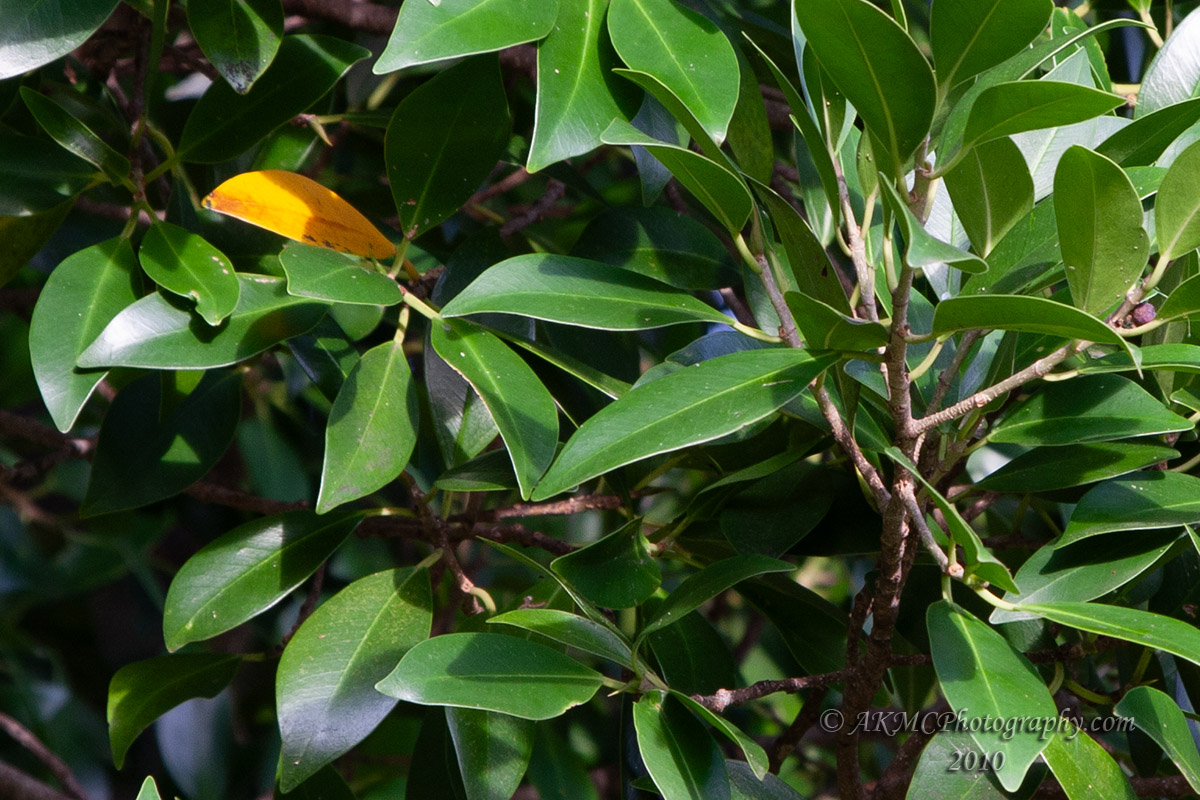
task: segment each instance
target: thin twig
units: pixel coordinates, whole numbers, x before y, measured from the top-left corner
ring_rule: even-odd
[[[510,220],[501,227],[499,232],[502,238],[507,238],[541,219],[565,194],[566,186],[561,182],[554,179],[549,179],[545,194],[526,211],[522,214]]]
[[[88,796],[66,763],[43,743],[27,728],[11,716],[0,712],[0,727],[13,739],[42,763],[62,786],[67,793],[78,800],[89,800]]]

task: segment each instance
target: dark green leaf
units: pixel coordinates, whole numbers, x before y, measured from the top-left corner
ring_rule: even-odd
[[[256,144],[273,130],[304,111],[328,92],[353,64],[369,56],[369,51],[342,39],[308,34],[285,36],[271,65],[246,94],[239,94],[227,83],[215,83],[206,91],[189,115],[178,146],[178,154],[185,161],[211,163],[232,159]]]
[[[1110,159],[1125,168],[1152,164],[1182,134],[1200,120],[1200,97],[1166,107],[1140,118],[1110,136],[1095,148],[1096,152]]]
[[[309,333],[294,337],[288,343],[291,352],[305,373],[327,399],[333,401],[348,376],[359,359],[359,353],[338,325],[327,316]]]
[[[403,295],[395,280],[364,265],[361,259],[322,247],[300,244],[285,246],[280,255],[280,260],[287,277],[287,294],[334,303],[380,306],[391,306],[402,302]]]
[[[912,268],[927,268],[945,263],[968,273],[980,273],[987,270],[987,264],[977,256],[941,241],[930,234],[912,212],[890,181],[882,179],[879,183],[884,201],[890,208],[898,223],[905,242],[904,259]]]
[[[72,198],[50,209],[21,216],[0,216],[0,288],[12,280],[36,255],[48,242],[64,221],[74,205]]]
[[[969,733],[943,729],[938,731],[924,747],[912,777],[905,800],[924,800],[928,797],[944,797],[959,800],[1009,800],[1023,795],[1006,793],[992,770],[985,768],[970,770],[961,767],[969,757],[973,763],[982,763],[992,754],[981,752]],[[1028,786],[1031,779],[1039,783],[1042,776],[1035,763],[1024,785]]]
[[[0,195],[0,217],[23,217],[59,207],[88,187],[97,174],[91,165],[49,140],[0,132],[0,177],[6,190]]]
[[[1011,229],[1032,211],[1034,204],[1034,185],[1023,155],[1010,138],[1003,137],[979,145],[969,150],[960,163],[946,174],[945,183],[956,212],[976,251],[986,257]]]
[[[850,310],[845,291],[841,284],[836,267],[831,264],[820,241],[805,220],[791,204],[769,187],[754,182],[755,192],[768,210],[777,235],[782,243],[791,270],[791,274],[799,291],[831,307],[840,314],[844,314]]]
[[[408,94],[395,110],[385,134],[384,153],[390,185],[405,237],[412,239],[443,221],[468,200],[495,167],[508,142],[511,122],[497,58],[493,57],[471,58],[441,73]],[[483,0],[480,7],[499,5],[495,0]],[[429,7],[427,2],[412,5]],[[447,1],[446,6],[462,4]]]
[[[633,720],[637,734],[638,748],[646,767],[663,797],[673,800],[730,800],[730,791],[724,761],[718,748],[701,723],[673,697],[659,692],[649,692],[634,705]]]
[[[1200,523],[1200,478],[1180,473],[1156,470],[1139,473],[1098,485],[1085,494],[1075,507],[1058,545],[1064,546],[1095,535],[1117,531],[1167,528]]]
[[[510,800],[521,783],[530,760],[534,743],[534,724],[528,720],[493,712],[464,708],[446,707],[445,713],[451,739],[457,758],[467,800]]]
[[[1027,131],[1059,127],[1092,119],[1125,104],[1124,97],[1068,82],[1049,80],[1011,81],[991,86],[981,93],[971,109],[964,133],[965,148],[994,139]]]
[[[489,623],[510,625],[537,633],[573,648],[608,659],[624,667],[632,667],[632,653],[628,643],[607,627],[587,618],[566,611],[544,608],[525,608],[503,613],[489,619]]]
[[[1183,151],[1171,165],[1162,181],[1155,202],[1155,219],[1160,261],[1169,261],[1196,249],[1200,244],[1200,153],[1200,142],[1196,142]]]
[[[650,553],[648,544],[641,531],[641,520],[637,519],[589,545],[551,561],[551,569],[580,593],[599,606],[607,608],[629,608],[639,605],[651,596],[661,584],[661,572],[657,563]]]
[[[1086,444],[1081,443],[1068,447],[1040,447],[1019,456],[975,484],[976,488],[982,491],[1020,493],[1047,492],[1095,482],[1145,468],[1157,463],[1179,457],[1179,452],[1162,444],[1134,442],[1098,442]]]
[[[505,491],[519,488],[510,458],[504,450],[494,450],[485,452],[475,458],[453,467],[442,474],[435,482],[436,486],[446,491]]]
[[[167,222],[159,222],[147,232],[139,248],[138,257],[143,269],[157,284],[175,294],[193,299],[196,303],[196,311],[212,326],[218,325],[235,309],[240,293],[240,285],[229,260],[201,236]]]
[[[1195,792],[1200,792],[1200,758],[1187,721],[1178,704],[1163,692],[1148,686],[1139,686],[1130,690],[1114,707],[1115,715],[1125,718],[1132,718],[1137,726],[1151,737],[1169,756],[1179,769]]]
[[[168,650],[173,651],[191,642],[207,639],[231,629],[274,606],[310,576],[349,535],[362,519],[360,514],[347,514],[319,517],[308,511],[296,511],[254,520],[226,533],[207,545],[185,562],[171,582],[163,614],[164,637]]]
[[[1095,316],[1055,301],[1040,297],[987,295],[955,297],[941,302],[936,307],[932,333],[936,336],[966,330],[991,329],[1010,330],[1059,336],[1066,338],[1127,346],[1117,332]]]
[[[34,5],[21,2],[3,4],[0,8],[0,80],[17,76],[53,61],[84,43],[103,23],[117,5],[117,0],[42,0]]]
[[[312,776],[289,792],[289,800],[356,800],[355,795],[343,778],[333,766],[326,766],[319,770]]]
[[[794,570],[793,564],[760,555],[737,555],[719,561],[690,576],[673,591],[645,621],[638,639],[672,624],[704,603],[740,582],[762,574]]]
[[[760,779],[756,776],[749,765],[740,761],[726,760],[726,767],[730,782],[731,800],[803,800],[803,796],[774,774],[768,773]]]
[[[29,337],[29,345],[35,376],[45,404],[56,426],[64,432],[72,427],[80,411],[95,388],[108,372],[102,371],[83,372],[75,367],[76,361],[89,344],[121,310],[137,300],[136,277],[137,263],[128,239],[116,238],[76,252],[58,265],[47,280],[32,314]]]
[[[939,0],[933,7],[930,19],[930,37],[938,82],[943,92],[1000,63],[1024,49],[1046,28],[1054,5],[1049,0]]]
[[[284,280],[260,275],[237,274],[241,287],[237,306],[221,327],[216,329],[200,324],[191,312],[159,294],[151,294],[128,306],[113,318],[78,359],[79,367],[126,366],[166,369],[202,369],[230,365],[250,357],[282,341],[310,330],[326,313],[328,305],[287,295]]]
[[[720,511],[719,522],[721,532],[737,552],[777,556],[784,554],[818,525],[829,510],[833,499],[833,488],[828,470],[820,466],[802,462],[789,465],[740,489],[727,500]]]
[[[1074,732],[1071,736],[1060,733],[1053,735],[1045,747],[1043,757],[1069,800],[1087,800],[1101,796],[1106,800],[1135,800],[1138,796],[1132,788],[1123,770],[1098,742],[1089,735]]]
[[[131,167],[127,158],[116,151],[69,111],[54,100],[27,87],[21,87],[20,92],[23,101],[43,129],[65,149],[100,168],[109,178],[118,183],[128,181]]]
[[[400,568],[377,573],[353,582],[319,607],[299,628],[282,653],[276,676],[276,705],[282,742],[280,787],[286,793],[362,741],[395,706],[396,700],[376,692],[375,684],[388,674],[407,651],[429,636],[432,619],[432,605],[428,571]]]
[[[235,91],[244,95],[268,67],[279,48],[284,26],[284,14],[279,0],[189,0],[187,5],[188,23],[196,42],[210,62]]]
[[[379,75],[412,66],[498,50],[545,37],[552,29],[556,20],[559,3],[555,0],[440,0],[436,3],[425,1],[403,6],[387,45],[372,70]]]
[[[694,700],[689,696],[673,690],[670,695],[696,716],[707,722],[733,742],[743,753],[754,776],[761,781],[768,772],[768,758],[765,750],[746,734],[731,723]]]
[[[1137,609],[1093,603],[1063,602],[1022,604],[1022,610],[1063,625],[1163,651],[1200,665],[1200,631],[1193,625],[1174,618]]]
[[[610,470],[647,457],[715,439],[741,429],[769,415],[801,393],[812,379],[834,362],[830,354],[816,356],[806,351],[770,349],[724,355],[639,386],[586,421],[568,442],[539,485],[532,498],[542,500]]]
[[[526,719],[550,719],[590,699],[601,684],[601,675],[548,646],[506,635],[487,633],[459,633],[438,636],[421,643],[405,654],[394,671],[377,684],[378,690],[392,697],[425,705],[442,705],[493,711]]]
[[[140,733],[163,714],[186,700],[198,697],[212,698],[224,689],[234,677],[240,663],[240,657],[220,654],[181,654],[164,656],[128,664],[117,671],[109,685],[107,715],[109,736],[115,767],[122,768],[127,750]]]

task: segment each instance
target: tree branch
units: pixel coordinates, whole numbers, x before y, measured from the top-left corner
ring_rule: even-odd
[[[43,743],[27,728],[11,716],[0,712],[0,726],[8,735],[40,761],[63,787],[69,795],[77,800],[88,800],[88,796],[66,763]]]

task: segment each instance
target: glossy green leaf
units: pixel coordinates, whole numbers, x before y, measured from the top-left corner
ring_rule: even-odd
[[[440,705],[487,710],[533,720],[553,718],[590,699],[601,684],[601,675],[548,646],[510,636],[490,633],[458,633],[438,636],[421,643],[405,654],[393,672],[378,683],[378,690],[390,696],[424,705]]]
[[[1094,375],[1050,384],[1010,411],[991,430],[990,441],[1030,446],[1049,445],[1074,445],[1086,442],[1110,441],[1130,437],[1192,430],[1192,423],[1166,409],[1161,402],[1133,381],[1118,375]]]
[[[1006,601],[1018,604],[1063,601],[1089,601],[1108,593],[1133,580],[1153,566],[1181,536],[1177,530],[1149,531],[1136,537],[1103,537],[1084,548],[1058,549],[1055,544],[1047,544],[1035,551],[1020,568],[1014,578],[1020,589],[1019,593],[1006,595]],[[1034,615],[1017,610],[995,609],[989,619],[993,624],[1035,618]]]
[[[730,782],[731,800],[803,800],[803,796],[774,774],[768,773],[759,780],[747,763],[727,759],[725,763]]]
[[[977,759],[972,763],[981,763],[988,754],[983,753],[967,731],[941,730],[937,731],[922,750],[906,795],[906,800],[924,800],[928,797],[952,797],[958,800],[1010,800],[1023,795],[1006,793],[992,770],[984,768],[969,770],[963,767],[967,758]],[[1041,775],[1035,763],[1023,785],[1029,786],[1031,779],[1040,784]]]
[[[276,675],[276,706],[282,743],[280,788],[286,793],[362,741],[396,705],[396,700],[375,691],[375,684],[388,674],[407,651],[429,636],[432,620],[432,604],[428,571],[400,568],[380,572],[354,581],[320,606],[298,629],[283,651]]]
[[[611,0],[607,23],[613,45],[623,61],[631,68],[653,76],[671,91],[689,109],[712,139],[719,143],[724,140],[738,99],[740,81],[737,59],[731,45],[717,26],[706,17],[671,0]]]
[[[72,198],[50,209],[22,216],[0,216],[0,287],[4,286],[22,270],[50,240],[71,211],[74,203]]]
[[[446,491],[507,491],[519,488],[510,458],[504,450],[487,451],[472,459],[449,469],[437,478],[434,485]]]
[[[792,571],[794,566],[786,562],[760,555],[736,555],[711,564],[683,581],[658,607],[645,621],[639,634],[640,639],[677,621],[709,600],[740,582],[762,574]]]
[[[1143,166],[1153,164],[1178,137],[1200,120],[1200,97],[1171,105],[1141,117],[1110,136],[1095,148],[1097,152],[1123,167]]]
[[[142,785],[137,796],[136,800],[161,800],[161,796],[158,792],[156,784],[152,776],[147,776]]]
[[[882,180],[879,184],[882,196],[898,223],[904,240],[904,259],[912,268],[929,268],[943,263],[969,273],[980,273],[987,270],[987,264],[977,256],[941,241],[930,234],[914,215],[890,181]]]
[[[35,4],[19,2],[3,4],[0,8],[0,80],[18,76],[65,55],[86,41],[101,26],[117,5],[117,0],[42,0]]]
[[[68,151],[98,167],[115,182],[128,181],[131,167],[128,159],[111,147],[66,108],[54,100],[28,87],[21,87],[20,94],[26,106],[45,131]]]
[[[325,435],[325,450],[320,491],[315,508],[317,514],[323,514],[342,504],[374,492],[394,480],[405,467],[416,443],[419,412],[419,399],[401,342],[393,341],[378,345],[363,355],[343,384],[331,409]]]
[[[765,750],[741,730],[721,716],[716,714],[690,697],[677,691],[672,691],[670,695],[696,716],[707,722],[724,735],[742,751],[753,774],[759,781],[767,774],[769,763]]]
[[[364,265],[361,259],[321,247],[299,244],[286,246],[280,254],[280,260],[287,278],[287,291],[289,295],[313,299],[331,303],[344,303],[356,305],[389,306],[402,302],[403,294],[395,280]]]
[[[468,382],[436,353],[427,334],[424,350],[424,381],[440,450],[445,464],[460,464],[480,454],[498,435],[498,430],[487,408]],[[507,451],[500,451],[509,462],[509,471],[513,469]]]
[[[932,71],[924,56],[909,36],[893,19],[866,0],[806,0],[795,4],[794,12],[812,50],[835,84],[859,113],[868,128],[885,147],[888,163],[879,165],[888,175],[897,174],[928,133],[933,119],[937,93]]]
[[[158,285],[175,294],[190,298],[196,302],[196,311],[212,326],[218,325],[235,309],[240,293],[240,285],[228,258],[199,235],[167,222],[159,222],[147,232],[139,248],[138,257],[143,269]]]
[[[1047,492],[1100,481],[1145,468],[1178,457],[1179,452],[1170,447],[1154,443],[1128,442],[1076,443],[1069,447],[1040,447],[1022,454],[976,483],[977,490],[1016,493]]]
[[[173,301],[158,293],[149,295],[128,306],[113,318],[77,360],[82,368],[119,366],[167,369],[202,369],[230,365],[250,357],[282,341],[305,332],[314,327],[327,311],[328,305],[287,295],[284,279],[239,273],[240,293],[238,304],[220,328],[196,328],[196,318],[182,301]]]
[[[1064,546],[1095,535],[1119,531],[1167,528],[1200,523],[1200,478],[1182,473],[1155,470],[1138,473],[1098,485],[1084,495],[1074,509],[1058,545]]]
[[[986,257],[1006,234],[1032,211],[1034,204],[1034,185],[1024,158],[1015,144],[1006,136],[972,147],[960,163],[945,175],[945,186],[953,201],[954,208],[976,251]]]
[[[1200,247],[1200,151],[1200,142],[1195,142],[1178,155],[1164,177],[1155,201],[1155,225],[1160,261],[1170,261]]]
[[[208,372],[197,386],[172,408],[168,404],[160,374],[147,375],[122,390],[114,400],[101,426],[85,498],[80,508],[81,516],[88,517],[141,506],[174,496],[204,476],[217,463],[233,440],[241,412],[241,375],[233,371]]]
[[[213,698],[233,680],[241,659],[235,655],[197,653],[162,656],[125,665],[113,676],[108,692],[107,719],[114,764],[119,769],[123,767],[126,754],[133,741],[160,716],[186,700],[198,697]]]
[[[743,428],[767,416],[800,394],[811,381],[835,360],[828,353],[817,356],[806,351],[767,349],[721,356],[639,386],[589,419],[571,438],[536,489],[533,499],[545,499],[614,468],[657,454],[716,439]]]
[[[1175,28],[1163,47],[1159,49],[1143,74],[1137,104],[1134,109],[1135,119],[1140,119],[1164,108],[1186,102],[1193,98],[1197,87],[1200,83],[1200,29],[1200,16],[1189,14]]]
[[[632,663],[632,653],[629,644],[607,627],[585,617],[569,612],[545,608],[525,608],[503,613],[489,619],[489,623],[509,625],[534,632],[581,651],[602,657],[624,667],[630,667]]]
[[[331,318],[325,317],[311,332],[291,338],[288,342],[291,353],[305,373],[329,401],[333,401],[360,357],[358,351],[338,325]]]
[[[72,427],[81,409],[107,371],[82,371],[75,366],[80,354],[118,313],[137,299],[137,263],[128,239],[115,238],[79,251],[62,261],[50,275],[40,294],[30,321],[29,346],[35,376],[45,405],[58,429],[65,432]]]
[[[646,693],[633,707],[633,718],[639,753],[661,795],[670,800],[729,800],[730,792],[724,760],[714,741],[700,722],[673,697],[659,692]]]
[[[1050,19],[1053,6],[1049,0],[938,0],[933,6],[930,19],[930,36],[938,83],[944,91],[1002,62],[1021,51],[1043,31]]]
[[[786,553],[799,541],[813,531],[826,516],[835,497],[829,471],[821,466],[802,462],[790,464],[739,489],[725,500],[719,511],[718,521],[721,532],[738,553],[755,553],[771,556],[779,556]]]
[[[649,96],[654,98],[671,117],[689,133],[699,149],[705,156],[733,171],[738,170],[733,162],[699,120],[674,92],[654,75],[639,70],[623,69],[615,69],[615,73],[633,82],[646,91]]]
[[[670,171],[682,185],[698,199],[731,234],[739,232],[749,217],[753,206],[753,200],[745,183],[725,166],[681,146],[665,143],[643,134],[631,125],[618,120],[613,122],[601,136],[606,144],[644,147]]]
[[[737,104],[729,125],[728,140],[734,160],[745,174],[761,182],[769,183],[774,173],[774,139],[757,75],[743,51],[739,48],[738,52],[739,74],[739,95]]]
[[[510,800],[521,783],[530,760],[534,743],[535,726],[531,721],[503,714],[466,708],[446,707],[445,713],[451,741],[455,752],[467,800]]]
[[[60,207],[88,187],[97,174],[91,165],[48,139],[0,132],[0,180],[4,181],[5,191],[0,197],[0,217],[24,217]]]
[[[185,562],[173,578],[166,599],[163,615],[164,637],[168,650],[173,652],[188,643],[213,637],[237,626],[277,604],[314,572],[352,532],[362,519],[358,513],[319,517],[308,511],[295,511],[253,520],[226,533],[204,547]]]
[[[372,70],[378,74],[396,71],[411,66],[499,50],[545,37],[552,29],[556,20],[559,3],[555,0],[440,0],[436,3],[420,2],[403,5],[388,43]]]
[[[615,53],[605,34],[606,0],[558,0],[558,18],[550,34],[538,44],[538,63],[536,120],[527,164],[528,171],[535,172],[564,159],[588,153],[602,144],[600,136],[614,118],[631,119],[637,108],[636,91],[611,75],[611,71],[618,63]]]
[[[1187,720],[1179,706],[1170,696],[1159,690],[1148,686],[1138,686],[1127,692],[1114,708],[1114,714],[1120,717],[1133,719],[1135,725],[1151,737],[1173,761],[1194,791],[1200,793],[1200,754],[1192,737]]]
[[[1138,796],[1132,788],[1124,772],[1111,755],[1095,740],[1089,735],[1074,731],[1070,734],[1057,733],[1050,738],[1042,755],[1069,800],[1135,800]]]
[[[688,294],[636,273],[585,259],[549,254],[529,254],[508,259],[491,267],[447,304],[442,311],[443,317],[457,317],[479,313],[508,313],[602,330],[637,330],[690,322],[729,323],[729,318],[709,305]]]
[[[528,779],[538,794],[539,800],[602,800],[588,772],[586,763],[579,752],[571,745],[570,741],[551,725],[537,725],[535,743],[528,770]]]
[[[235,91],[244,95],[269,66],[279,48],[284,26],[284,14],[279,0],[189,0],[187,5],[188,23],[196,42],[213,66]]]
[[[572,249],[570,255],[623,268],[681,289],[694,290],[712,290],[735,284],[738,279],[728,252],[712,232],[697,220],[665,207],[613,208],[603,212],[589,223]]]
[[[1117,302],[1140,276],[1149,256],[1149,239],[1143,227],[1142,205],[1137,193],[1125,172],[1113,162],[1082,147],[1073,146],[1063,155],[1055,175],[1054,200],[1062,255],[1074,305],[1092,314],[1100,314]]]
[[[1111,328],[1098,318],[1081,310],[1041,297],[1019,296],[981,295],[956,297],[942,301],[936,306],[932,333],[937,336],[967,330],[1010,330],[1059,336],[1067,338],[1126,346],[1124,340]]]
[[[393,113],[385,135],[384,154],[390,185],[404,235],[411,240],[455,213],[489,175],[506,148],[512,123],[496,57],[469,59],[441,73],[408,94]],[[485,0],[481,5],[496,5]]]
[[[1054,602],[1041,604],[1029,603],[1022,604],[1022,609],[1038,616],[1066,626],[1160,650],[1200,665],[1200,629],[1182,620],[1132,608],[1081,602]]]
[[[468,323],[454,320],[442,320],[431,325],[433,348],[448,364],[468,381],[488,409],[504,441],[515,469],[523,498],[529,499],[535,484],[554,458],[558,436],[557,408],[552,397],[530,367],[497,337]]]
[[[806,672],[813,674],[837,670],[845,665],[847,614],[810,590],[784,575],[774,574],[744,582],[738,587],[738,592],[753,604],[779,631],[788,650]]]
[[[352,65],[371,55],[368,50],[342,39],[306,34],[285,36],[271,65],[245,94],[239,94],[229,84],[221,82],[212,85],[195,105],[183,130],[178,147],[178,154],[185,162],[214,163],[232,159],[252,147],[276,128],[303,112],[328,92]]]
[[[1085,121],[1101,115],[1126,103],[1124,97],[1068,82],[1049,80],[1032,81],[1014,81],[996,84],[982,92],[972,107],[964,133],[965,148],[994,139],[1027,131],[1058,127]]]
[[[1165,321],[1192,316],[1200,311],[1200,274],[1185,280],[1174,289],[1158,310],[1157,319]]]
[[[992,720],[1025,717],[1053,718],[1057,716],[1057,709],[1044,683],[1033,666],[998,633],[979,620],[943,599],[929,606],[926,616],[931,651],[941,690],[951,708],[960,710],[960,722],[990,716]],[[1002,730],[972,730],[970,734],[985,754],[1005,753],[995,773],[1005,789],[1013,791],[1020,787],[1026,772],[1047,744],[1043,737],[1032,735],[1005,736]]]
[[[1200,346],[1180,343],[1170,344],[1150,345],[1140,348],[1140,364],[1134,364],[1125,352],[1117,352],[1091,360],[1077,368],[1081,374],[1098,374],[1110,372],[1126,372],[1139,370],[1147,371],[1162,370],[1192,374],[1200,372]]]
[[[636,519],[589,545],[557,558],[549,565],[553,571],[596,605],[606,608],[631,608],[640,604],[650,597],[660,586],[662,578],[658,564],[651,554],[646,540],[641,531],[641,520]]]
[[[850,309],[845,290],[842,286],[837,269],[830,261],[823,246],[808,223],[792,205],[772,189],[756,182],[752,184],[758,197],[766,207],[791,269],[791,276],[800,292],[832,308],[840,314],[846,314]]]

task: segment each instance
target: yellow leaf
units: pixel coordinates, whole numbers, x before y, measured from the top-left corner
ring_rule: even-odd
[[[281,170],[264,170],[239,174],[223,183],[201,201],[204,207],[269,230],[291,239],[346,253],[386,260],[395,255],[396,247],[358,211],[338,195],[319,183],[299,174]]]

